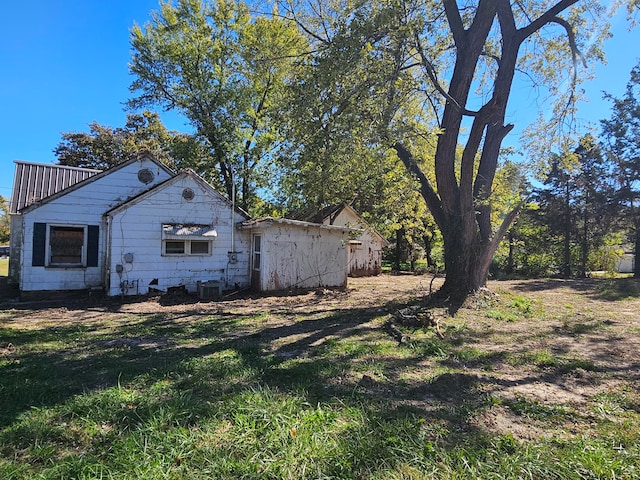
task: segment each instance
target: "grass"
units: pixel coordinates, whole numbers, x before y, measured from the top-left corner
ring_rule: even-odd
[[[8,271],[9,259],[7,258],[0,258],[0,277],[4,277],[8,276]]]
[[[544,323],[544,307],[521,293],[509,293],[490,307],[496,311],[519,312],[517,320],[497,318],[485,309],[461,310],[459,319],[448,320],[444,341],[429,330],[407,331],[412,340],[400,346],[381,328],[385,318],[380,306],[331,310],[326,307],[245,312],[223,304],[185,306],[183,310],[160,308],[154,313],[125,306],[95,304],[36,310],[0,309],[0,479],[237,479],[455,479],[478,478],[631,479],[640,476],[640,398],[635,384],[618,385],[593,394],[584,412],[574,405],[546,403],[523,394],[501,397],[504,379],[498,376],[505,365],[541,382],[551,374],[555,380],[568,380],[579,371],[599,375],[598,382],[606,383],[608,373],[596,367],[596,360],[548,348],[519,348],[512,336],[510,353],[495,347],[505,333],[494,332],[530,322],[516,332]],[[514,424],[550,428],[546,435],[518,435],[516,430],[499,431],[480,421],[501,412]]]

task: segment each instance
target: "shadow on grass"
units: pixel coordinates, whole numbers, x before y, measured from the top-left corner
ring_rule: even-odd
[[[265,442],[255,448],[269,449],[268,430],[282,430],[284,434],[274,445],[286,444],[293,435],[288,423],[308,414],[306,421],[342,430],[333,437],[335,452],[350,452],[348,463],[330,462],[323,474],[343,478],[360,477],[404,459],[411,461],[417,450],[429,461],[427,446],[439,442],[447,448],[485,442],[487,432],[467,420],[492,406],[497,390],[546,381],[570,390],[571,384],[562,384],[563,377],[591,366],[561,359],[529,368],[530,373],[515,380],[494,377],[490,371],[509,359],[504,352],[479,352],[467,345],[490,340],[491,331],[462,334],[457,340],[429,338],[397,346],[380,328],[385,311],[402,306],[395,304],[365,308],[296,312],[291,319],[285,311],[274,321],[224,311],[224,301],[217,310],[204,313],[186,303],[182,313],[162,311],[132,315],[132,320],[108,325],[108,320],[65,324],[54,328],[2,328],[0,358],[0,442],[18,449],[36,444],[43,436],[58,444],[72,446],[78,441],[66,426],[71,422],[90,423],[95,435],[91,451],[101,451],[101,441],[107,451],[126,434],[158,428],[159,433],[175,427],[188,428],[214,422],[251,432],[246,441]],[[428,361],[441,368],[461,369],[407,382],[400,377],[414,365]],[[555,413],[517,400],[508,405],[513,411],[541,416]],[[69,306],[103,315],[121,310],[117,303]],[[528,352],[525,341],[510,354],[525,356]],[[465,372],[464,367],[486,367],[487,374]],[[386,348],[396,354],[377,355],[376,348]],[[368,344],[369,334],[386,346]],[[289,402],[300,402],[296,410],[287,406]],[[339,408],[341,419],[330,420]],[[346,348],[351,339],[359,345]],[[239,465],[233,473],[243,476]],[[380,376],[369,372],[379,368]]]
[[[598,300],[617,301],[628,299],[640,298],[640,279],[628,278],[613,279],[599,278],[589,278],[585,279],[550,279],[528,280],[520,283],[514,282],[514,289],[525,292],[541,292],[562,289],[569,289],[578,293],[586,294]]]

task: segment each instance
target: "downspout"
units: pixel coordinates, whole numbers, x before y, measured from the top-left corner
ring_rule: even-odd
[[[231,225],[231,253],[235,253],[235,198],[236,194],[235,189],[235,181],[234,176],[232,171],[231,175],[232,185],[232,194]]]
[[[110,296],[110,282],[111,260],[111,217],[108,215],[106,215],[105,227],[104,240],[105,250],[103,272],[103,285],[107,296]]]

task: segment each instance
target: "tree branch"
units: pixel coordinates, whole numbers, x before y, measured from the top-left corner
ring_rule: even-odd
[[[411,153],[401,142],[396,142],[393,146],[401,160],[409,172],[417,178],[420,184],[420,191],[427,204],[427,205],[440,229],[444,229],[447,225],[440,198],[432,186],[430,181],[422,171]]]

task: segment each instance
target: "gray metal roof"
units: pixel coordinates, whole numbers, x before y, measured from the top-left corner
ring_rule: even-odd
[[[15,160],[16,167],[10,209],[10,214],[16,214],[22,209],[36,202],[52,195],[101,172],[100,170],[49,164],[44,164]]]

